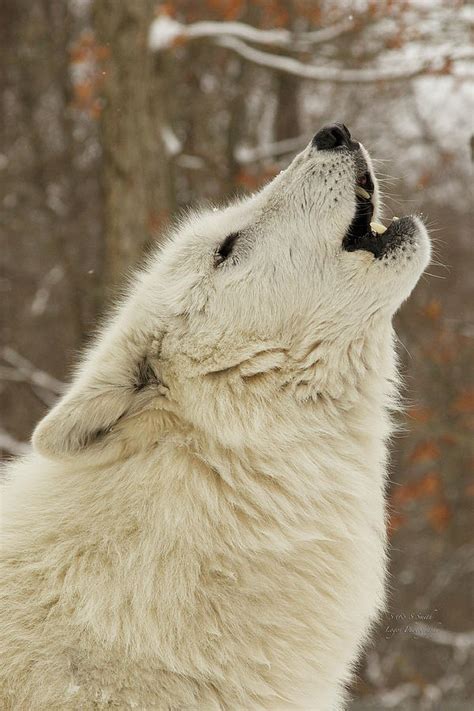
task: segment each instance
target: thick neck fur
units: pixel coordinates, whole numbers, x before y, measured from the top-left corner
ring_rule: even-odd
[[[160,356],[172,410],[151,406],[134,414],[125,414],[88,453],[73,457],[69,462],[34,459],[21,465],[5,534],[16,555],[44,557],[44,584],[34,581],[36,606],[31,613],[42,618],[51,605],[51,590],[60,587],[61,605],[41,639],[53,639],[68,624],[74,642],[75,629],[86,629],[94,651],[90,662],[100,668],[104,645],[115,652],[127,671],[132,660],[155,675],[157,665],[179,674],[189,673],[190,635],[194,650],[208,649],[207,669],[214,674],[228,673],[221,649],[233,650],[235,631],[251,626],[250,640],[258,629],[273,673],[295,688],[292,694],[311,697],[314,675],[332,649],[330,675],[345,679],[358,642],[383,602],[385,530],[383,501],[385,445],[389,424],[385,410],[390,393],[393,364],[390,327],[375,326],[361,338],[333,341],[313,337],[284,352],[274,343],[249,345],[249,356],[213,373],[205,359],[194,362],[195,369],[207,367],[207,375],[192,369],[190,355],[166,360],[166,342]],[[74,702],[83,694],[85,708],[93,691],[112,685],[98,678],[71,642],[72,663],[84,676],[74,676]],[[242,679],[258,668],[259,640],[245,649]],[[274,708],[242,694],[239,703],[230,690],[228,708]],[[41,679],[41,667],[24,686],[25,707],[34,708],[30,702]],[[226,593],[238,580],[243,595],[253,590],[244,609]],[[55,557],[58,549],[66,551],[67,584],[55,580],[61,571]],[[280,657],[278,646],[290,629],[295,641],[290,653]],[[32,518],[23,515],[16,525],[14,511],[32,499]],[[62,686],[51,688],[50,709],[64,702]],[[200,604],[203,585],[214,608]],[[35,505],[39,499],[48,516],[37,516]],[[271,628],[262,627],[262,618],[271,610]],[[209,644],[211,625],[216,624],[216,643]],[[222,626],[216,623],[215,608],[225,618]],[[66,620],[56,621],[62,609],[69,611]]]
[[[387,437],[387,418],[384,411],[394,404],[396,379],[392,329],[389,321],[374,321],[357,332],[329,337],[310,328],[305,332],[312,334],[296,343],[262,342],[250,343],[244,352],[230,355],[227,362],[223,356],[196,359],[189,353],[168,363],[164,352],[163,372],[174,384],[170,386],[170,392],[180,404],[183,420],[198,436],[203,429],[206,442],[210,438],[220,445],[237,451],[250,449],[264,457],[278,451],[282,441],[309,442],[321,439],[327,434],[343,436],[349,426],[359,428],[362,414],[369,412],[375,421],[372,435],[375,441]],[[227,354],[228,345],[224,338],[220,348]],[[183,379],[182,372],[189,374]]]

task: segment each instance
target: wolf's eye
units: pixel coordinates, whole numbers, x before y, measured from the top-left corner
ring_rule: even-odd
[[[236,242],[241,233],[235,232],[229,234],[224,240],[216,251],[214,261],[216,267],[226,261],[232,253]]]

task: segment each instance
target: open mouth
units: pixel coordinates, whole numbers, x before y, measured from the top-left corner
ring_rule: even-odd
[[[373,254],[375,258],[381,258],[386,252],[392,240],[390,228],[386,228],[382,225],[372,221],[374,206],[372,201],[374,186],[370,173],[366,170],[357,180],[355,188],[356,202],[356,212],[343,241],[343,248],[347,251],[365,250]]]

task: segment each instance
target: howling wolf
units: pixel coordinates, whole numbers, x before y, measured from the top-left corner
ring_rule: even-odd
[[[181,222],[132,283],[129,292],[81,363],[67,393],[36,427],[31,454],[7,466],[8,481],[4,489],[1,559],[0,704],[3,710],[30,711],[96,709],[270,711],[343,709],[353,666],[383,605],[386,552],[384,497],[387,440],[397,381],[391,321],[395,311],[410,293],[430,259],[429,235],[418,217],[402,217],[385,228],[378,223],[379,190],[368,152],[341,123],[322,128],[289,166],[259,192],[221,208],[193,213]]]

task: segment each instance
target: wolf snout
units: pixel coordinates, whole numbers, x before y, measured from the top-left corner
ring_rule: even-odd
[[[359,149],[360,146],[358,142],[352,140],[351,135],[347,127],[341,123],[336,123],[324,127],[316,133],[312,140],[312,146],[319,150],[332,150],[338,148],[347,148],[350,150],[354,150]]]

